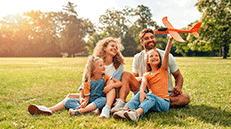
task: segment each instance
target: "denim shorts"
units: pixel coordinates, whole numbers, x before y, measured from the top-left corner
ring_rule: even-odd
[[[68,109],[76,109],[80,107],[80,104],[79,99],[75,99],[69,98],[69,100],[68,98],[64,104],[64,106]],[[88,105],[92,103],[96,106],[95,107],[100,109],[105,106],[106,102],[106,97],[100,97],[96,99],[92,102],[90,102],[89,100]]]
[[[131,109],[137,110],[140,106],[144,111],[144,113],[139,117],[144,117],[142,116],[150,110],[160,112],[167,111],[169,110],[170,102],[169,100],[160,98],[155,95],[151,93],[146,93],[146,96],[150,99],[145,99],[141,104],[140,101],[140,92],[139,92],[133,97],[132,98],[128,103],[127,103],[124,105]]]

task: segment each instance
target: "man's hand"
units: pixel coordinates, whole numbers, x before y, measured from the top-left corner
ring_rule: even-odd
[[[144,92],[140,92],[140,102],[141,104],[144,100],[145,99],[149,99]]]
[[[177,87],[174,87],[171,91],[174,95],[175,96],[182,94],[182,92],[181,88],[180,88],[176,86]]]

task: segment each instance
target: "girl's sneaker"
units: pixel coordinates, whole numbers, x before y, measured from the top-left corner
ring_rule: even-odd
[[[117,112],[124,107],[125,103],[120,99],[116,99],[116,103],[115,101],[114,106],[111,110],[112,115],[114,112]]]
[[[110,106],[107,105],[103,107],[105,108],[102,109],[101,115],[100,113],[100,118],[107,118],[108,120],[110,113]]]
[[[124,116],[128,119],[133,121],[137,121],[139,118],[138,112],[135,110],[131,109],[123,114],[125,115]]]
[[[124,109],[120,109],[119,111],[114,113],[113,116],[115,119],[126,119],[126,117],[124,115],[125,111],[126,112],[128,111]]]
[[[28,110],[31,115],[38,114],[47,115],[51,115],[52,113],[52,111],[48,108],[44,106],[39,106],[32,104],[31,103],[28,107]]]

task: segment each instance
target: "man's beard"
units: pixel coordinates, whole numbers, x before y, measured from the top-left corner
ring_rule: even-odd
[[[147,50],[151,50],[151,49],[155,48],[155,43],[154,41],[150,41],[152,42],[148,42],[145,46],[145,47]],[[154,45],[153,46],[149,46],[150,43],[153,43]]]

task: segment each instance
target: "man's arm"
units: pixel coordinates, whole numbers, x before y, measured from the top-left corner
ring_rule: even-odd
[[[175,72],[171,74],[174,76],[175,80],[175,87],[171,90],[173,90],[176,95],[177,93],[177,95],[182,93],[183,79],[183,77],[179,70],[179,69]]]

